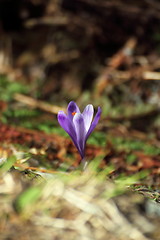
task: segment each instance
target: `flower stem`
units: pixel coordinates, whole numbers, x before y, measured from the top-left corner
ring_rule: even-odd
[[[88,164],[88,162],[85,157],[81,160],[80,168],[81,166],[82,171],[85,171]]]

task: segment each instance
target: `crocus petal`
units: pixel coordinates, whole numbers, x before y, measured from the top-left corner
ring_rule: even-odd
[[[58,114],[58,121],[61,126],[69,135],[72,139],[75,145],[79,151],[80,151],[79,147],[77,143],[77,139],[76,134],[74,127],[72,123],[68,118],[68,117],[63,111],[59,111]]]
[[[93,106],[90,104],[86,106],[82,114],[81,113],[79,109],[79,108],[75,102],[71,101],[68,106],[67,113],[66,115],[63,111],[59,111],[58,116],[58,121],[62,128],[69,134],[80,154],[82,158],[83,159],[84,159],[85,153],[85,147],[87,139],[98,123],[101,113],[101,108],[99,107],[94,119],[92,123],[92,121],[94,112]]]
[[[102,112],[100,107],[98,107],[98,110],[91,125],[86,135],[85,140],[86,141],[87,140],[89,136],[92,132],[98,123],[99,119],[100,119],[101,113]]]
[[[73,118],[73,122],[75,129],[77,137],[77,143],[79,147],[80,151],[80,154],[82,158],[84,157],[85,141],[86,132],[85,129],[83,115],[81,113],[77,113]]]
[[[76,113],[80,113],[79,107],[77,105],[74,101],[72,101],[68,104],[68,108],[67,111],[69,119],[72,121],[74,116]]]
[[[84,121],[86,132],[89,130],[93,117],[94,112],[93,105],[90,104],[86,106],[82,114],[83,114]]]

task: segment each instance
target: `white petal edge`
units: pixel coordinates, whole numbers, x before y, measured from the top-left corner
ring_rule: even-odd
[[[87,132],[89,130],[91,123],[93,119],[94,109],[92,104],[90,104],[86,106],[82,114],[84,119],[84,123],[86,131]]]

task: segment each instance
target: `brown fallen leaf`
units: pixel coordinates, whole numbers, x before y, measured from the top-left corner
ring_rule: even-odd
[[[142,152],[137,152],[139,151],[133,153],[138,157],[138,163],[139,167],[143,168],[147,168],[158,167],[159,169],[160,165],[160,159],[154,159],[154,157],[147,155]]]

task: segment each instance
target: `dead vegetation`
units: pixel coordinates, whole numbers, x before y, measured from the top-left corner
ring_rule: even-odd
[[[160,117],[159,113],[160,101],[160,67],[159,52],[160,34],[159,30],[160,18],[159,14],[160,4],[158,0],[129,1],[121,0],[46,0],[14,0],[1,0],[0,5],[0,157],[0,201],[1,205],[0,220],[0,239],[5,240],[26,239],[59,240],[63,239],[84,240],[159,240],[160,232],[159,226],[160,218],[160,150]],[[80,158],[70,139],[63,135],[58,127],[56,114],[59,110],[63,110],[67,104],[73,98],[82,107],[88,102],[103,108],[103,114],[101,120],[86,149],[86,156],[90,163],[88,169],[82,173],[79,168]],[[94,166],[98,158],[99,163]]]
[[[159,239],[159,207],[156,203],[146,199],[141,195],[129,192],[117,197],[109,197],[117,191],[118,185],[114,186],[110,181],[103,181],[99,179],[90,172],[86,172],[80,177],[72,175],[72,180],[70,178],[67,184],[62,180],[58,179],[55,173],[55,179],[48,180],[44,185],[43,180],[33,179],[34,185],[24,177],[18,171],[13,171],[4,175],[0,185],[1,195],[6,195],[1,200],[1,208],[2,206],[1,217],[2,220],[0,225],[1,231],[1,239],[29,239],[69,239],[91,239],[102,240],[108,238],[113,239],[140,240]],[[32,193],[27,202],[27,191]],[[41,181],[41,185],[37,184]],[[30,184],[30,188],[26,185]]]

